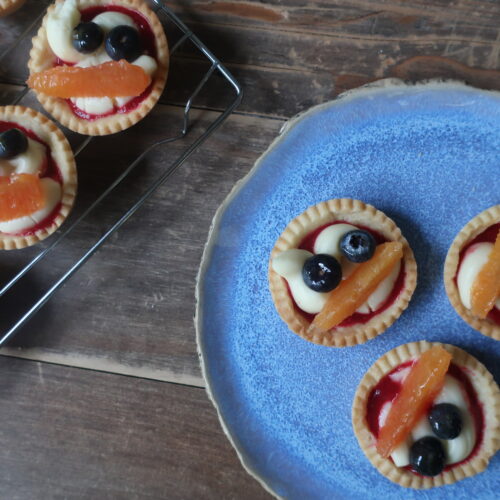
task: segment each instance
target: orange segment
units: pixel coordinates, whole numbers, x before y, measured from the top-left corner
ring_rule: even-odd
[[[471,310],[473,314],[481,318],[485,318],[493,307],[497,298],[500,294],[500,230],[497,235],[495,243],[486,263],[481,269],[473,283],[471,291]]]
[[[351,315],[364,303],[377,287],[379,283],[389,275],[396,264],[403,256],[403,245],[399,242],[388,242],[377,246],[373,258],[359,265],[349,277],[341,282],[339,286],[331,292],[323,308],[316,316],[311,325],[311,329],[318,328],[325,332],[336,326]]]
[[[442,388],[452,356],[446,350],[439,346],[434,346],[429,350],[423,353],[419,359],[412,367],[403,384],[401,391],[393,402],[384,425],[380,430],[376,446],[379,454],[384,457],[388,457],[397,446],[402,443],[415,425],[428,409]]]
[[[86,97],[117,97],[138,96],[149,86],[151,79],[140,66],[133,65],[124,60],[107,62],[99,65],[84,68],[75,66],[57,66],[30,76],[27,83],[32,88],[49,96],[63,98]]]
[[[37,175],[27,174],[20,174],[9,177],[3,176],[0,177],[0,222],[4,222],[28,215],[42,208],[45,202],[40,180]]]

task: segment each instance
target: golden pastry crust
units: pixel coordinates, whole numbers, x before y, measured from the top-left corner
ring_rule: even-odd
[[[30,108],[21,106],[0,107],[0,121],[9,121],[14,122],[27,129],[32,131],[50,147],[51,154],[58,166],[62,179],[62,189],[61,206],[58,214],[50,225],[28,235],[11,235],[0,232],[0,250],[7,250],[18,249],[33,245],[46,238],[60,227],[70,212],[75,200],[77,188],[77,174],[75,160],[70,146],[66,138],[56,125],[43,115]]]
[[[500,222],[500,205],[495,205],[482,212],[471,220],[456,236],[447,254],[444,267],[444,281],[447,294],[450,301],[455,310],[466,323],[483,334],[496,340],[500,340],[500,326],[488,319],[482,319],[473,315],[471,311],[464,306],[460,298],[455,279],[458,269],[460,254],[461,250],[468,245],[467,244],[492,225]]]
[[[277,241],[271,253],[269,264],[269,281],[272,298],[279,314],[292,331],[311,342],[332,347],[344,347],[363,343],[386,330],[401,314],[407,307],[416,286],[417,274],[417,266],[412,250],[400,230],[392,220],[374,207],[358,200],[346,199],[332,199],[311,207],[290,222]],[[403,245],[404,253],[403,258],[405,273],[405,281],[403,289],[396,299],[388,308],[371,318],[368,322],[335,329],[327,332],[311,331],[309,321],[296,310],[285,280],[272,269],[271,260],[283,251],[296,248],[306,236],[319,227],[340,220],[368,227],[380,233],[389,241],[400,241]]]
[[[483,471],[487,466],[491,457],[500,449],[500,391],[491,374],[477,359],[461,349],[452,345],[420,341],[399,346],[385,354],[375,362],[365,374],[358,387],[354,399],[352,409],[352,422],[354,431],[360,446],[366,456],[378,471],[393,482],[408,488],[425,489],[450,484]],[[366,407],[368,398],[372,390],[384,376],[401,364],[418,357],[434,345],[439,345],[446,349],[452,356],[452,362],[464,370],[481,403],[484,417],[484,428],[483,439],[479,449],[470,460],[452,467],[448,470],[434,477],[426,477],[415,474],[404,468],[399,468],[389,459],[384,458],[379,455],[375,446],[375,438],[368,428],[366,417]]]
[[[154,76],[150,93],[140,104],[137,108],[127,113],[116,114],[90,121],[80,118],[73,113],[66,100],[48,96],[40,92],[36,93],[38,99],[45,109],[64,126],[78,133],[95,136],[112,134],[127,129],[145,117],[153,108],[162,94],[166,82],[169,66],[169,53],[167,40],[161,23],[156,15],[143,0],[78,0],[78,8],[83,9],[94,6],[119,5],[139,12],[147,19],[155,38],[156,50],[156,60],[158,67]],[[47,39],[46,26],[49,13],[55,8],[55,3],[49,7],[37,35],[33,38],[28,65],[31,74],[45,70],[54,66],[56,58],[49,46]],[[56,4],[65,0],[56,0]]]
[[[12,13],[21,7],[25,2],[25,0],[0,0],[0,17],[3,17],[8,15]]]

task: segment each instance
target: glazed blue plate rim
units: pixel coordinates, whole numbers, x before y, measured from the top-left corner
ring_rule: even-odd
[[[252,460],[240,443],[237,435],[231,431],[229,426],[225,419],[213,390],[213,383],[209,369],[210,361],[204,347],[203,319],[205,318],[204,301],[202,292],[206,273],[210,263],[219,235],[221,220],[242,189],[246,186],[272,151],[278,147],[297,124],[315,114],[334,107],[339,103],[345,104],[349,100],[396,91],[402,96],[406,93],[410,93],[428,90],[458,90],[466,93],[487,95],[500,99],[500,92],[475,88],[458,81],[450,80],[432,80],[410,84],[398,79],[391,78],[382,80],[345,92],[333,100],[313,107],[299,114],[285,122],[278,135],[272,142],[264,153],[260,156],[251,169],[243,178],[238,181],[216,212],[211,225],[203,253],[196,284],[196,306],[195,319],[196,339],[202,374],[206,384],[205,388],[208,396],[216,409],[219,420],[223,430],[237,454],[245,470],[260,483],[262,487],[277,498],[281,498],[272,488],[269,480],[256,470],[252,464]],[[324,349],[336,349],[326,347]],[[402,494],[406,490],[402,488]]]

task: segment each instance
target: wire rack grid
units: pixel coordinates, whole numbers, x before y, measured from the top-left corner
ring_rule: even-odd
[[[177,134],[163,138],[151,144],[143,150],[77,219],[67,226],[63,225],[52,237],[50,244],[33,258],[4,284],[0,283],[0,311],[2,299],[8,292],[13,293],[13,288],[40,262],[44,259],[86,219],[129,175],[136,167],[152,150],[169,143],[182,139],[188,135],[190,130],[190,112],[193,108],[193,102],[215,73],[219,73],[231,94],[232,98],[221,112],[181,153],[149,186],[140,196],[94,243],[90,244],[81,257],[76,260],[40,294],[38,298],[9,326],[0,333],[0,346],[13,336],[54,294],[105,242],[111,235],[117,231],[190,156],[228,117],[240,103],[242,98],[242,87],[219,60],[162,0],[150,0],[151,5],[164,24],[167,22],[177,28],[179,37],[170,50],[170,55],[175,54],[182,47],[189,43],[210,63],[209,69],[201,75],[198,83],[184,103],[182,120],[180,130]],[[40,23],[45,11],[43,11],[19,36],[12,44],[0,53],[0,64]],[[11,104],[18,104],[29,91],[24,84]],[[88,137],[75,149],[75,156],[80,154],[94,138]],[[0,83],[20,84],[1,74]]]

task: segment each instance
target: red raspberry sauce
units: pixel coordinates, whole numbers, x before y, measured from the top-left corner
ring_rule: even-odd
[[[22,131],[29,138],[38,142],[44,146],[46,151],[45,159],[41,170],[40,178],[50,178],[62,185],[62,176],[59,168],[52,156],[51,153],[50,147],[32,131],[25,128],[14,122],[0,121],[0,133],[4,132],[12,128],[16,128]],[[48,227],[52,225],[60,210],[61,206],[60,202],[54,209],[52,213],[39,223],[30,228],[18,233],[11,235],[16,236],[27,236],[35,233],[35,232]],[[11,233],[2,233],[6,235]]]

